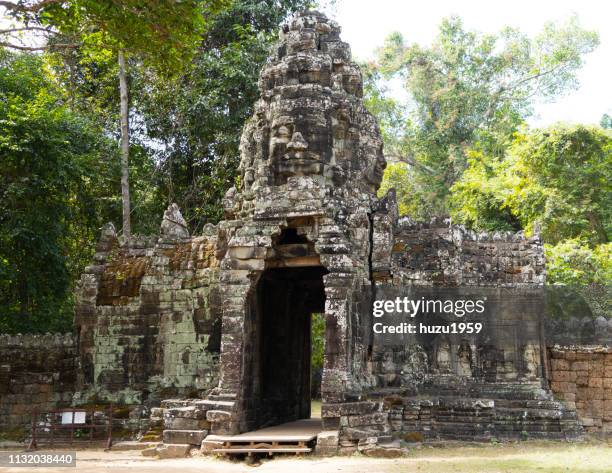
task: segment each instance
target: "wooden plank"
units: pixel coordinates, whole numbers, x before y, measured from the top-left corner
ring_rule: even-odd
[[[277,448],[303,448],[307,447],[304,443],[294,444],[295,443],[280,444],[276,442],[271,443],[262,443],[240,444],[230,444],[217,448],[230,449],[241,449],[248,448],[264,450],[272,449]]]
[[[316,439],[317,433],[312,435],[290,436],[288,435],[281,438],[273,435],[251,435],[247,437],[240,437],[242,438],[210,435],[206,437],[206,440],[228,442],[234,443],[239,442],[247,443],[254,442],[270,442],[274,441],[285,442],[307,442]]]
[[[212,453],[247,453],[251,452],[256,453],[307,453],[313,450],[310,448],[273,448],[267,449],[245,448],[239,448],[233,449],[214,449]]]

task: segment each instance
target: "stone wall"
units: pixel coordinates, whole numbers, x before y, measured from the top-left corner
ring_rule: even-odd
[[[176,206],[171,206],[164,217],[160,237],[133,237],[121,245],[111,225],[106,228],[98,245],[93,265],[86,268],[77,291],[76,321],[82,370],[78,385],[85,399],[95,397],[132,405],[151,400],[154,406],[163,398],[178,395],[196,398],[218,384],[218,356],[220,348],[220,320],[214,317],[214,307],[219,305],[215,291],[218,274],[218,262],[215,256],[216,229],[206,227],[204,235],[192,238],[181,224],[182,218]]]
[[[545,265],[542,243],[537,236],[528,239],[521,233],[477,233],[451,223],[448,219],[433,219],[428,223],[415,222],[407,218],[395,219],[395,199],[392,193],[384,199],[374,217],[374,233],[373,276],[379,298],[393,299],[397,296],[402,297],[449,300],[454,298],[485,299],[487,308],[483,320],[469,319],[482,322],[485,329],[481,335],[459,335],[428,338],[416,337],[412,344],[404,343],[395,347],[375,341],[371,358],[373,374],[377,377],[379,387],[398,386],[412,388],[439,378],[445,384],[452,382],[461,385],[472,382],[528,381],[537,382],[540,377],[540,341],[537,335],[540,319],[545,313],[544,297]],[[534,329],[527,335],[525,329],[528,325]]]
[[[21,438],[25,429],[31,421],[31,414],[36,409],[40,411],[71,405],[78,363],[76,346],[73,334],[47,334],[45,335],[0,335],[0,431],[14,434],[15,438]]]
[[[605,347],[557,347],[550,348],[551,388],[555,396],[562,401],[567,407],[576,409],[580,421],[587,432],[612,432],[612,349]]]
[[[545,280],[545,262],[542,244],[538,236],[527,238],[522,233],[502,232],[491,233],[470,231],[461,226],[451,225],[449,220],[434,219],[429,223],[416,223],[407,218],[401,218],[396,226],[391,256],[394,283],[412,285],[436,285],[448,287],[461,286],[489,286],[502,287],[541,286]]]

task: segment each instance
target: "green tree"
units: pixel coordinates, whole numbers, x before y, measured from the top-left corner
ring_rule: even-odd
[[[603,285],[610,285],[612,281],[612,243],[599,244],[593,248],[579,239],[567,239],[555,245],[545,245],[545,251],[547,262],[547,279],[549,283],[577,286],[582,286],[594,284]]]
[[[388,161],[395,161],[405,156],[403,151],[406,131],[409,119],[407,106],[389,95],[388,88],[377,65],[372,62],[360,64],[363,81],[364,106],[377,118],[385,146],[385,154]]]
[[[437,201],[429,206],[433,209],[445,210],[449,189],[462,175],[468,164],[468,150],[472,148],[482,149],[487,156],[502,156],[513,134],[532,112],[534,100],[551,100],[577,86],[576,72],[582,65],[584,55],[592,51],[598,43],[597,33],[581,29],[575,16],[563,25],[546,24],[540,35],[531,39],[516,29],[506,28],[496,35],[485,35],[466,30],[458,17],[452,17],[442,22],[438,36],[431,46],[407,45],[399,32],[390,35],[378,53],[379,66],[386,77],[402,77],[414,103],[409,129],[406,133],[406,152],[409,158],[421,164],[415,168],[424,187],[417,197],[432,193]]]
[[[541,130],[535,130],[517,135],[504,160],[493,160],[480,155],[470,161],[470,166],[463,176],[451,189],[451,214],[455,220],[473,227],[488,229],[516,227],[518,222],[529,234],[539,225],[544,242],[554,244],[573,238],[581,238],[592,246],[608,242],[612,226],[612,133],[598,127],[557,125]]]
[[[49,47],[58,50],[68,50],[80,48],[87,48],[103,55],[111,51],[116,58],[119,84],[121,164],[121,187],[123,215],[123,234],[129,237],[131,230],[131,213],[129,183],[129,154],[130,146],[128,72],[126,56],[135,54],[169,75],[192,55],[203,31],[206,17],[218,11],[228,1],[220,0],[170,2],[163,0],[143,2],[139,0],[124,0],[120,2],[112,0],[33,0],[35,1],[5,2],[1,3],[12,17],[24,26],[0,30],[1,44],[14,49],[41,49]],[[31,46],[19,45],[12,35],[16,32],[42,33],[45,37],[42,45]]]
[[[545,245],[545,249],[547,272],[547,283],[554,286],[547,290],[547,301],[550,312],[554,316],[573,316],[585,311],[585,302],[594,316],[612,317],[612,243],[606,243],[597,245],[593,248],[581,239],[569,239],[554,245]]]
[[[469,150],[467,156],[468,166],[461,177],[451,188],[451,194],[448,200],[449,212],[455,222],[463,224],[474,229],[490,231],[517,231],[522,229],[521,222],[508,206],[506,200],[511,192],[508,188],[509,183],[503,177],[508,164],[503,159],[487,156],[481,151]]]
[[[405,162],[390,162],[387,166],[384,172],[383,179],[378,194],[380,198],[384,197],[390,189],[395,189],[399,215],[407,215],[419,220],[425,220],[429,216],[436,213],[431,207],[431,203],[434,201],[433,196],[428,197],[423,191],[425,186],[421,187],[419,181],[420,175],[415,172],[414,167]]]
[[[0,331],[29,331],[68,330],[72,321],[71,298],[72,282],[90,257],[91,245],[103,221],[113,217],[113,205],[107,205],[103,198],[115,192],[118,172],[115,148],[95,122],[82,115],[73,113],[65,104],[65,97],[46,72],[42,57],[30,54],[13,54],[1,49],[0,55]]]

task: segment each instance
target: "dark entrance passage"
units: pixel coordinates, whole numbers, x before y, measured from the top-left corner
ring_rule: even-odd
[[[251,410],[254,429],[311,417],[311,314],[324,311],[325,299],[323,276],[326,272],[322,267],[288,268],[268,269],[261,276],[256,289],[256,334],[254,338],[252,367],[256,374],[251,399],[257,405]]]

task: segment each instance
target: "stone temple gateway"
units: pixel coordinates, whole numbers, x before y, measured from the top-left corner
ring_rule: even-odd
[[[516,234],[476,234],[438,219],[425,224],[398,218],[393,192],[380,200],[376,195],[386,163],[378,125],[362,104],[362,77],[335,22],[314,11],[295,17],[280,33],[280,43],[264,67],[259,80],[260,97],[241,137],[240,186],[230,189],[224,198],[225,221],[206,227],[201,235],[191,236],[176,204],[167,208],[158,237],[134,237],[120,243],[111,224],[104,229],[93,264],[83,274],[77,296],[76,325],[82,399],[94,396],[153,406],[152,424],[163,425],[165,442],[200,444],[207,434],[231,434],[310,417],[311,349],[311,313],[325,314],[325,352],[321,386],[323,431],[317,449],[326,454],[385,444],[392,436],[412,435],[416,438],[569,438],[581,432],[574,405],[554,400],[550,389],[551,365],[540,324],[527,344],[519,336],[495,343],[477,336],[440,335],[393,347],[379,342],[372,334],[372,300],[388,287],[401,291],[442,289],[481,292],[499,303],[497,329],[506,333],[539,319],[543,310],[544,258],[540,240]],[[504,291],[519,291],[527,302],[508,308]]]

